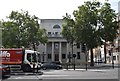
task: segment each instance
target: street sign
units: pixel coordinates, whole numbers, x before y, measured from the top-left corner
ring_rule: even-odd
[[[76,56],[76,54],[73,54],[74,59]]]

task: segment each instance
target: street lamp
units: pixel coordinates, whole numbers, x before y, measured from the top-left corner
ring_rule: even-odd
[[[113,51],[114,45],[112,43],[110,46],[109,54],[111,57],[112,65],[113,70],[114,68],[114,64]],[[108,43],[110,44],[109,41]]]
[[[43,63],[44,61],[44,51],[43,53]]]
[[[114,70],[114,64],[113,53],[113,49],[114,45],[112,44],[111,48],[111,52],[112,60],[112,66]]]
[[[74,62],[73,66],[74,68],[75,71],[75,60],[76,54],[73,54]]]
[[[71,55],[69,51],[68,58],[68,64],[70,68],[71,59]]]
[[[88,68],[87,69],[88,58],[87,60],[88,56],[88,53],[87,44],[85,48],[87,49],[85,49],[85,53],[86,65],[86,72]]]

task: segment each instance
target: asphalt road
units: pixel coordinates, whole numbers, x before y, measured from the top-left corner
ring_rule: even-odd
[[[112,69],[112,68],[110,69],[88,69],[88,71],[87,71],[84,69],[77,69],[74,71],[73,69],[67,70],[63,69],[65,70],[45,70],[41,71],[44,73],[42,75],[36,74],[30,74],[29,76],[29,73],[27,74],[24,73],[20,75],[18,74],[20,73],[13,75],[10,76],[12,77],[4,79],[3,81],[25,81],[23,80],[28,81],[26,80],[31,81],[118,81],[118,68]]]

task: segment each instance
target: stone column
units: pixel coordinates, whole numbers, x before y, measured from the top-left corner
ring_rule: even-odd
[[[115,62],[118,63],[118,55],[116,55],[116,59]]]
[[[62,58],[61,49],[61,42],[59,42],[59,61],[62,62]]]
[[[54,56],[55,58],[54,51],[54,42],[52,42],[52,61],[56,60],[55,59]]]

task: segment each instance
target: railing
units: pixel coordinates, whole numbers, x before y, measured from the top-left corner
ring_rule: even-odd
[[[62,35],[58,34],[49,34],[46,36],[51,37],[64,37]]]

